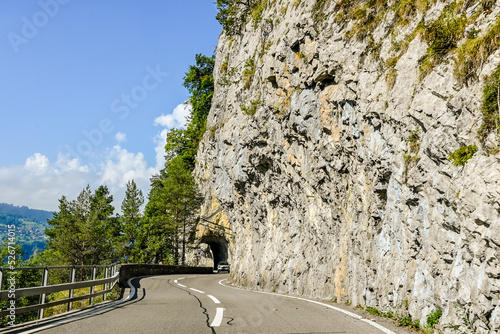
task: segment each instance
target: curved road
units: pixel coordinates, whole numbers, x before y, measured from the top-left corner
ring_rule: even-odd
[[[218,333],[323,333],[350,334],[367,333],[382,334],[405,333],[406,331],[390,324],[386,325],[390,330],[354,314],[342,313],[333,306],[282,295],[261,293],[229,287],[224,285],[228,275],[176,275],[144,277],[131,280],[136,289],[136,294],[130,299],[120,304],[86,314],[73,316],[66,322],[53,325],[48,322],[37,328],[25,328],[23,333],[64,334],[116,333],[120,334],[129,333]]]

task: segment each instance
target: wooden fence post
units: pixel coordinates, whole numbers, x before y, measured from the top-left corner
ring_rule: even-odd
[[[47,286],[48,278],[48,268],[47,266],[43,269],[42,280],[42,286]],[[46,294],[44,293],[40,295],[40,303],[42,306],[45,302],[45,300]],[[43,319],[44,315],[44,308],[41,308],[39,311],[39,320]]]

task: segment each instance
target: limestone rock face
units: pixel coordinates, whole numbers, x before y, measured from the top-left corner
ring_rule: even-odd
[[[206,132],[198,153],[196,173],[209,204],[215,198],[224,209],[234,234],[230,250],[231,280],[239,285],[375,307],[382,311],[408,314],[425,326],[428,314],[439,308],[444,312],[438,326],[445,332],[454,332],[450,324],[461,330],[482,333],[497,333],[500,329],[500,156],[497,152],[498,140],[494,134],[480,145],[477,132],[482,122],[481,104],[485,77],[491,74],[500,62],[500,52],[495,52],[484,61],[476,79],[466,84],[455,78],[453,53],[423,76],[420,66],[429,44],[420,35],[410,37],[422,19],[430,22],[438,17],[452,1],[436,2],[423,13],[417,13],[406,24],[394,27],[395,14],[388,11],[380,24],[365,39],[349,35],[356,22],[337,23],[335,1],[323,1],[321,22],[315,16],[316,0],[298,1],[266,1],[259,20],[249,18],[240,35],[221,35],[218,43],[215,79],[217,83]],[[460,147],[474,144],[480,149],[462,166],[455,166],[447,158]],[[490,9],[480,14],[474,24],[485,33],[500,14],[499,2]],[[394,41],[408,41],[407,50],[400,53],[391,69],[386,65],[395,54]],[[467,16],[473,16],[473,8],[465,10]],[[376,51],[369,51],[370,45],[376,45]]]

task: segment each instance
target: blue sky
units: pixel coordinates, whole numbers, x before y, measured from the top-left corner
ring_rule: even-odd
[[[115,198],[115,206],[118,212],[127,179],[134,178],[146,195],[149,189],[149,178],[162,164],[164,137],[168,128],[182,126],[188,108],[183,103],[189,95],[182,85],[182,79],[189,66],[194,64],[196,53],[213,54],[221,28],[215,19],[216,9],[212,0],[43,0],[37,1],[1,0],[0,6],[0,201],[39,209],[56,210],[59,198],[64,195],[73,200],[88,183],[94,190],[101,184],[107,184]]]

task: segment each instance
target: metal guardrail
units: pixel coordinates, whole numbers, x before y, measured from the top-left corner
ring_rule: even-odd
[[[5,273],[28,270],[43,270],[42,275],[41,286],[9,290],[0,290],[0,296],[0,300],[12,300],[21,297],[40,295],[40,300],[39,304],[16,308],[15,309],[16,314],[33,311],[39,311],[38,318],[43,319],[44,313],[44,309],[55,306],[64,304],[68,305],[68,312],[73,308],[73,302],[81,300],[89,299],[89,304],[93,304],[93,298],[103,294],[103,300],[106,300],[106,294],[112,291],[119,279],[119,273],[116,263],[109,265],[91,265],[69,266],[47,267],[20,267],[11,269],[5,268],[0,268],[0,289],[3,287],[3,280]],[[53,269],[70,269],[69,283],[48,285],[49,270]],[[68,298],[56,301],[46,302],[46,295],[52,293],[61,291],[69,291]],[[77,269],[84,269],[91,268],[90,279],[77,282],[76,277]],[[90,288],[90,293],[80,296],[74,297],[74,289]],[[104,268],[104,278],[96,278],[97,268]],[[0,311],[0,317],[8,316],[12,310],[6,309]],[[95,293],[95,287],[103,284],[103,290]]]

